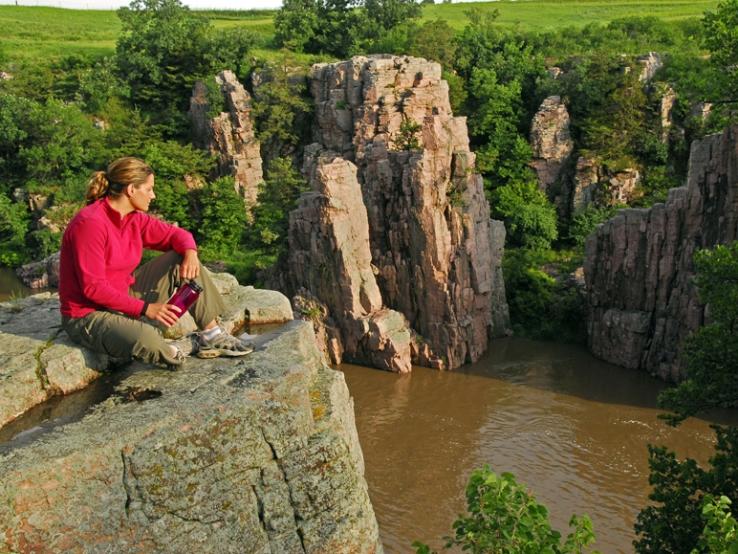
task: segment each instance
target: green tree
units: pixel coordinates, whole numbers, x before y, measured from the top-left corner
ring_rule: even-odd
[[[730,510],[731,500],[723,495],[716,499],[706,495],[702,508],[702,514],[705,525],[700,540],[701,550],[713,553],[738,554],[738,525]],[[699,554],[700,550],[694,549],[691,554]]]
[[[456,33],[446,21],[441,19],[437,19],[432,21],[427,21],[415,30],[412,34],[408,52],[412,55],[439,62],[445,70],[451,69],[456,55],[456,44],[455,39]]]
[[[289,212],[295,208],[300,194],[308,189],[307,183],[293,166],[290,158],[282,157],[271,160],[267,169],[265,181],[260,186],[257,203],[253,211],[254,221],[249,238],[249,243],[254,247],[269,251],[273,254],[280,255],[286,252],[288,243]]]
[[[196,234],[198,238],[199,246],[205,260],[215,260],[227,258],[238,251],[246,226],[246,212],[243,200],[236,191],[233,177],[224,177],[207,184],[197,192],[200,209],[200,214]]]
[[[169,133],[180,134],[185,126],[185,114],[194,82],[206,76],[211,71],[213,58],[210,51],[209,22],[205,17],[192,12],[178,0],[135,0],[127,7],[119,8],[118,13],[122,27],[116,46],[116,63],[120,77],[130,88],[131,102],[155,116],[155,120],[163,125]]]
[[[505,186],[498,187],[492,194],[492,208],[494,217],[501,219],[505,222],[508,235],[508,242],[514,246],[543,249],[548,248],[557,237],[557,218],[555,209],[543,192],[539,190],[536,183],[531,180],[515,181]]]
[[[446,548],[457,546],[474,554],[538,554],[542,553],[561,554],[581,553],[594,542],[595,538],[591,522],[587,516],[572,516],[569,524],[573,529],[562,544],[562,534],[551,527],[547,508],[538,502],[525,487],[517,483],[512,473],[504,473],[499,476],[487,467],[473,471],[466,488],[467,508],[468,514],[461,517],[453,524],[455,535],[447,540]],[[415,542],[416,554],[430,554],[430,548],[423,543]]]
[[[15,267],[27,261],[29,257],[29,252],[26,246],[26,236],[28,232],[30,221],[30,216],[24,204],[12,202],[5,194],[0,193],[0,265]]]
[[[704,42],[711,53],[711,61],[719,70],[719,74],[724,77],[716,84],[720,85],[718,92],[723,94],[733,101],[738,101],[735,94],[738,87],[738,0],[724,0],[719,2],[715,10],[706,12],[703,20],[704,30]]]

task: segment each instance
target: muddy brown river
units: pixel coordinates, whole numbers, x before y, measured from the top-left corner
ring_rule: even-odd
[[[713,434],[707,421],[691,418],[674,430],[657,418],[656,397],[663,384],[647,375],[600,362],[579,347],[513,338],[493,342],[492,351],[478,363],[448,373],[416,367],[411,375],[402,376],[352,365],[341,366],[355,402],[357,428],[365,458],[367,479],[384,546],[388,554],[412,552],[411,543],[419,539],[438,549],[443,545],[443,537],[451,534],[453,520],[465,509],[464,487],[472,469],[488,464],[495,472],[511,472],[549,508],[554,526],[565,536],[570,515],[588,513],[594,524],[598,549],[604,553],[633,552],[633,524],[639,509],[647,504],[648,486],[647,443],[667,445],[682,455],[706,462],[713,448]],[[722,415],[721,420],[735,421],[733,414]]]
[[[512,472],[549,508],[554,526],[566,536],[568,520],[573,513],[591,515],[598,540],[595,547],[604,553],[633,552],[633,524],[638,511],[647,504],[648,487],[647,443],[661,444],[705,464],[713,449],[714,436],[706,420],[691,418],[674,430],[657,418],[656,397],[664,384],[641,373],[620,368],[598,361],[580,347],[513,338],[494,341],[489,353],[479,362],[448,373],[416,367],[411,375],[402,376],[350,364],[341,366],[355,403],[356,422],[366,465],[366,478],[387,554],[412,552],[411,543],[419,539],[440,550],[456,516],[465,510],[464,487],[471,471],[486,464],[497,472]],[[80,392],[36,408],[0,432],[0,453],[26,444],[56,426],[81,418],[91,406],[108,396],[120,375],[112,374]],[[0,301],[29,293],[10,270],[0,269]],[[719,414],[710,421],[738,423],[737,414]]]

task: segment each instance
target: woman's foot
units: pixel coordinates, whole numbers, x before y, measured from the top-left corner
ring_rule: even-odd
[[[227,357],[238,357],[246,355],[253,352],[253,348],[219,328],[217,333],[212,330],[204,331],[200,334],[196,356],[200,358],[213,358],[222,356]]]

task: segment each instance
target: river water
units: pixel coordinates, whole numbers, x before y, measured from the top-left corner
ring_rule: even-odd
[[[553,524],[565,537],[571,514],[590,514],[598,540],[595,546],[604,553],[633,552],[633,524],[638,511],[647,504],[648,486],[647,443],[655,443],[675,449],[678,454],[706,462],[713,449],[713,433],[706,421],[692,418],[674,430],[657,418],[656,397],[664,385],[642,373],[613,366],[597,360],[580,347],[512,338],[493,342],[489,353],[479,362],[448,373],[415,367],[412,374],[403,376],[357,366],[341,365],[354,400],[358,432],[366,464],[366,475],[384,546],[388,554],[412,552],[411,543],[419,539],[438,549],[443,545],[443,537],[451,534],[453,520],[465,510],[464,488],[472,469],[488,464],[495,472],[513,472],[550,511]]]
[[[366,465],[366,478],[387,554],[412,552],[411,542],[421,540],[440,550],[456,516],[465,510],[464,488],[471,470],[487,464],[496,472],[512,472],[549,508],[553,525],[566,535],[570,515],[587,513],[592,518],[598,540],[596,546],[603,553],[632,552],[633,524],[638,511],[647,504],[648,486],[647,443],[667,445],[679,454],[705,463],[713,449],[714,436],[706,420],[691,418],[674,430],[657,418],[656,397],[665,384],[642,373],[599,362],[581,347],[513,338],[493,341],[487,355],[478,362],[447,373],[418,367],[406,376],[345,364],[341,366],[355,403],[356,422]],[[0,432],[0,452],[25,444],[54,426],[81,418],[90,407],[111,394],[116,378],[114,374],[83,391],[38,407]],[[0,267],[0,301],[29,293],[12,271]],[[717,417],[722,422],[738,422],[734,413]]]

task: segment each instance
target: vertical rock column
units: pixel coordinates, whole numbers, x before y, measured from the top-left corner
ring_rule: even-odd
[[[319,300],[327,309],[327,346],[332,361],[336,363],[343,359],[367,361],[380,368],[400,372],[408,372],[411,368],[411,336],[404,317],[400,313],[384,308],[381,295],[372,271],[368,223],[354,164],[337,156],[313,154],[306,157],[306,170],[314,191],[303,195],[297,209],[290,213],[290,246],[289,263],[294,288],[304,294],[308,293]]]
[[[259,143],[255,137],[255,132],[251,117],[251,97],[231,71],[225,70],[218,74],[215,79],[223,98],[225,111],[211,117],[211,101],[208,97],[208,88],[201,82],[196,83],[190,105],[190,115],[195,146],[208,150],[218,158],[218,175],[223,176],[232,175],[236,184],[236,190],[240,193],[248,208],[256,203],[259,183],[263,180],[262,163]]]
[[[627,209],[599,227],[588,239],[586,246],[585,270],[589,343],[591,351],[600,358],[627,367],[644,369],[664,379],[676,380],[682,377],[680,365],[680,350],[684,340],[704,322],[705,312],[693,283],[693,255],[698,250],[738,239],[738,125],[721,133],[693,143],[691,150],[687,185],[670,191],[667,201],[646,209]]]
[[[531,164],[538,176],[539,188],[550,195],[549,189],[557,180],[565,163],[573,151],[574,146],[570,132],[570,120],[568,110],[559,96],[550,96],[543,101],[533,119],[530,135],[531,146],[533,151],[533,160]]]
[[[315,148],[329,150],[355,162],[363,199],[368,215],[371,256],[384,304],[403,313],[419,336],[414,358],[419,364],[448,369],[478,359],[487,348],[489,336],[504,334],[508,326],[507,310],[495,276],[502,259],[493,257],[488,204],[484,194],[481,176],[475,172],[475,156],[470,150],[465,118],[452,116],[446,82],[441,79],[441,65],[416,58],[379,56],[313,66],[311,89],[316,102]]]

